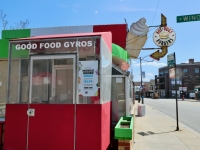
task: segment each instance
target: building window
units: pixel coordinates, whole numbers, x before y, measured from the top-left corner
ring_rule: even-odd
[[[195,68],[195,73],[199,73],[199,68]]]
[[[176,69],[176,74],[179,74],[179,69]]]
[[[169,73],[168,72],[168,70],[165,70],[165,74]]]
[[[149,90],[153,90],[153,86],[152,84],[149,88]]]
[[[175,89],[175,84],[172,84],[171,87],[173,89]]]
[[[158,73],[161,75],[163,75],[163,72]]]
[[[180,77],[178,76],[176,76],[176,81],[179,81],[180,79]]]
[[[183,69],[183,72],[186,73],[188,72],[188,69]]]
[[[196,75],[195,80],[198,81],[199,79],[198,75],[197,77]]]

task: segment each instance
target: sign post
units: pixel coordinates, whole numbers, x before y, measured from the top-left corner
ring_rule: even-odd
[[[168,68],[171,70],[169,72],[170,78],[173,78],[174,76],[175,80],[175,85],[176,91],[175,95],[176,99],[176,115],[177,123],[177,127],[175,131],[179,131],[178,115],[178,107],[177,92],[177,87],[176,72],[176,61],[175,52],[172,54],[167,55]]]

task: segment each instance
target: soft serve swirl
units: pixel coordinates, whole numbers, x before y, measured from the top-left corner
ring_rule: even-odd
[[[132,23],[131,27],[130,25],[130,31],[133,35],[138,36],[146,35],[148,33],[149,29],[149,28],[146,24],[146,19],[145,18],[141,18],[140,20],[135,23]]]

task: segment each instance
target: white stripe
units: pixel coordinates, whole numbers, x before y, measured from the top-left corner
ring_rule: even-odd
[[[91,32],[89,33],[93,32],[93,26],[91,25],[89,26],[68,26],[60,27],[44,28],[35,28],[31,29],[31,37],[34,36],[48,35],[63,34],[81,33],[87,33]]]

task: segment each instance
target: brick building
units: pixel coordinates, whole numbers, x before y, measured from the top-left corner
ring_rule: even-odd
[[[184,95],[187,99],[189,97],[189,93],[194,93],[194,87],[200,84],[200,62],[194,62],[194,59],[189,59],[188,63],[184,63],[178,64],[176,66],[176,77],[177,89],[177,93],[178,97],[181,97],[184,93]],[[160,75],[155,75],[155,84],[156,88],[155,90],[159,93],[159,97],[162,98],[170,98],[175,97],[176,90],[175,85],[175,78],[170,79],[169,76],[169,70],[168,66],[163,67],[159,68],[158,73]]]

